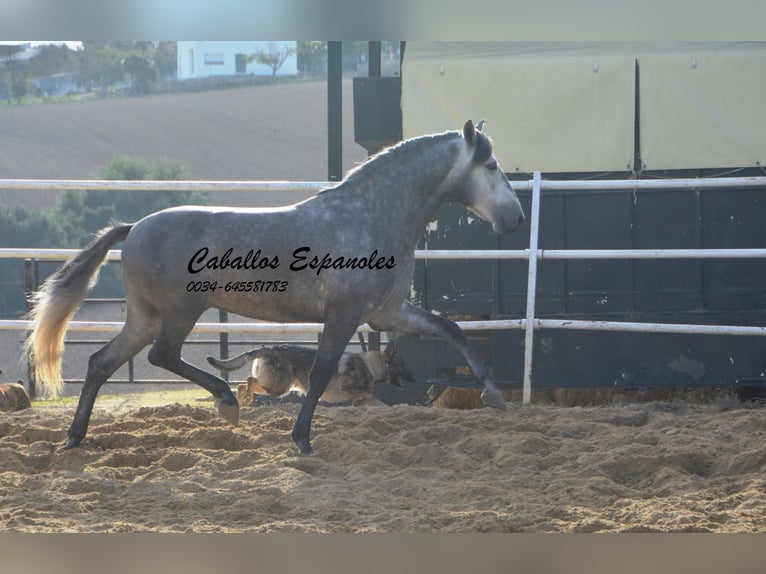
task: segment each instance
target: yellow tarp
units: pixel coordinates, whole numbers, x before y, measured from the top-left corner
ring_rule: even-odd
[[[640,55],[640,102],[642,163],[649,169],[663,169],[749,167],[766,161],[766,44],[758,43],[739,44],[694,44],[677,46],[671,51]]]
[[[647,169],[673,169],[753,166],[765,156],[766,43],[726,44],[670,44],[447,42],[427,43],[407,42],[403,69],[402,105],[404,137],[459,128],[466,119],[487,119],[486,133],[494,139],[498,158],[505,171],[581,172],[633,170],[635,139],[635,67],[639,61],[641,158]]]

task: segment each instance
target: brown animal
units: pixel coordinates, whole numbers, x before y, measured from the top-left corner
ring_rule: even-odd
[[[251,350],[230,359],[224,360],[208,357],[208,362],[220,370],[235,370],[253,360],[252,373],[247,379],[247,383],[238,386],[238,401],[241,407],[252,404],[254,394],[262,394],[274,397],[281,397],[293,390],[305,395],[308,390],[309,374],[316,355],[316,350],[292,345],[279,345],[272,347]],[[340,403],[352,401],[354,405],[369,405],[374,403],[373,391],[375,383],[388,382],[400,388],[402,379],[411,382],[415,380],[396,351],[395,344],[389,343],[385,351],[373,351],[343,354],[339,362],[337,372],[331,379],[320,400],[331,403]]]
[[[0,384],[0,411],[20,411],[31,407],[31,402],[28,394],[23,385],[23,381],[19,380],[18,382],[12,382]]]

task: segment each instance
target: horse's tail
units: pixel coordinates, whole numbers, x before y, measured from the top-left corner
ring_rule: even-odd
[[[33,308],[27,316],[33,323],[33,328],[25,343],[25,349],[29,359],[30,371],[36,383],[40,384],[46,396],[56,396],[60,394],[63,384],[61,373],[63,342],[68,324],[90,288],[96,283],[99,270],[106,258],[109,250],[114,244],[124,240],[132,228],[132,224],[119,224],[100,231],[92,241],[79,253],[55,272],[32,297]]]

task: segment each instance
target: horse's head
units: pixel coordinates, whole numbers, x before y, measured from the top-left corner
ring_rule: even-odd
[[[465,167],[465,172],[460,179],[457,194],[457,200],[468,209],[484,220],[492,224],[493,230],[498,233],[509,233],[519,228],[525,221],[523,210],[515,193],[493,154],[492,144],[489,138],[474,127],[473,121],[468,120],[463,127],[463,138],[468,158]],[[483,120],[478,126],[483,126]]]

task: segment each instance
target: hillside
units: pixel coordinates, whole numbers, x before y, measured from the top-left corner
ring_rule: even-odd
[[[99,171],[118,155],[129,155],[151,159],[165,158],[181,163],[191,179],[233,180],[250,179],[326,180],[327,176],[327,111],[325,82],[306,82],[184,94],[37,105],[0,107],[0,178],[88,179],[98,177]],[[344,79],[343,96],[344,170],[348,170],[367,156],[365,150],[353,142],[353,97],[351,79]],[[0,202],[32,208],[43,208],[52,205],[56,192],[0,191]],[[252,205],[253,196],[230,195],[214,197],[215,203]],[[281,202],[280,198],[268,197],[264,203]]]

